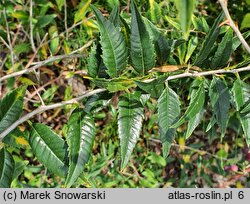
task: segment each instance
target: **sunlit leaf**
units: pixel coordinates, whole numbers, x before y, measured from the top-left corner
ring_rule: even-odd
[[[211,83],[209,90],[209,95],[212,107],[213,113],[215,116],[216,121],[220,128],[221,134],[221,139],[224,136],[228,121],[228,114],[230,106],[230,101],[231,97],[228,89],[226,85],[223,81],[219,79],[214,77]]]
[[[176,5],[178,12],[180,20],[181,27],[183,34],[184,38],[187,39],[189,35],[190,26],[192,21],[192,17],[194,10],[196,2],[195,0],[175,0]]]
[[[212,59],[211,66],[213,68],[224,67],[222,66],[226,65],[229,60],[233,50],[232,49],[232,45],[233,33],[232,29],[229,29],[218,46],[217,50],[215,54]]]
[[[178,98],[178,96],[171,88],[167,87],[166,88],[158,100],[158,117],[160,132],[160,137],[162,142],[163,148],[163,154],[165,158],[167,157],[172,143],[175,135],[175,131],[177,131],[173,128],[171,128],[171,125],[177,120],[180,113],[180,102]]]
[[[68,124],[67,140],[69,147],[68,149],[69,153],[69,168],[66,180],[66,186],[69,187],[73,185],[76,181],[82,172],[86,163],[87,163],[92,153],[92,150],[96,133],[96,129],[94,121],[92,117],[84,113],[82,109],[76,109],[72,114],[70,117]]]
[[[130,50],[130,54],[132,65],[137,72],[142,75],[144,75],[154,66],[155,62],[154,46],[151,40],[148,32],[140,14],[133,0],[131,3],[131,12],[132,16],[131,23],[131,32],[130,43],[131,47]]]
[[[110,21],[103,17],[103,16],[100,11],[93,6],[91,5],[92,9],[94,12],[96,16],[99,27],[99,28],[101,35],[101,44],[103,53],[102,54],[103,61],[105,65],[107,68],[107,73],[112,77],[117,77],[119,73],[120,73],[126,68],[127,62],[127,52],[128,54],[127,48],[124,37],[123,36],[120,32],[119,29],[114,26]]]
[[[3,147],[0,151],[0,188],[9,188],[11,184],[13,177],[13,176],[15,165],[12,155],[4,148]]]
[[[0,100],[0,133],[2,132],[11,125],[21,116],[23,108],[23,98],[25,93],[26,87],[20,87],[6,94],[2,100]]]
[[[244,108],[245,103],[249,101],[250,97],[249,89],[250,87],[249,85],[239,79],[237,79],[234,83],[232,90],[236,107],[236,109],[238,112],[238,114],[243,106]],[[245,138],[248,145],[249,147],[250,143],[250,116],[249,114],[243,115],[245,114],[239,114],[240,120],[244,133]]]
[[[207,60],[208,57],[211,52],[212,48],[213,47],[215,42],[217,39],[220,32],[220,28],[219,24],[221,23],[224,18],[224,14],[222,12],[217,18],[214,23],[208,34],[205,39],[202,45],[202,47],[198,54],[194,64],[195,66],[202,67],[203,63]]]
[[[204,84],[202,83],[200,83],[199,88],[196,92],[194,96],[192,101],[190,101],[190,103],[186,111],[182,117],[173,125],[172,124],[172,128],[176,128],[178,127],[188,120],[189,120],[194,117],[203,109],[203,107],[205,100],[205,93]]]
[[[121,166],[122,170],[126,166],[133,150],[139,137],[140,132],[142,127],[142,123],[144,115],[143,114],[144,109],[143,106],[140,101],[140,94],[141,93],[137,92],[136,93],[126,94],[122,95],[119,100],[119,105],[118,128],[118,132],[120,140],[121,156],[122,161]]]
[[[46,126],[47,125],[36,123],[38,124],[33,124],[32,126],[29,143],[35,155],[39,161],[53,173],[61,177],[65,177],[66,176],[67,168],[67,147],[65,141],[58,135],[52,131],[50,127]]]

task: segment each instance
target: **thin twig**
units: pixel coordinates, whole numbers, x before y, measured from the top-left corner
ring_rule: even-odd
[[[248,53],[250,53],[250,48],[248,44],[243,37],[241,33],[233,21],[228,10],[227,5],[227,0],[219,0],[219,2],[228,21],[230,26],[234,31],[238,37],[242,44],[244,46]]]
[[[11,50],[10,47],[6,41],[0,36],[0,39],[7,48],[7,49]]]
[[[85,46],[83,46],[78,49],[71,52],[70,54],[75,54],[73,53],[82,52],[80,51],[84,50],[90,46],[95,40],[91,40],[85,44],[83,45]]]
[[[8,128],[0,134],[0,141],[10,132],[14,129],[19,125],[35,115],[42,112],[64,106],[65,105],[71,104],[77,101],[79,101],[86,97],[88,97],[98,93],[104,92],[107,89],[102,88],[91,91],[87,91],[87,92],[81,96],[77,98],[46,106],[42,106],[35,110],[29,113],[18,120],[14,123]],[[223,69],[210,71],[197,73],[188,73],[180,74],[168,77],[166,80],[167,81],[180,78],[189,77],[199,77],[209,75],[219,74],[228,73],[236,73],[250,70],[250,65],[246,67],[232,70],[227,70]],[[152,79],[148,80],[143,81],[148,82],[154,80]],[[55,57],[53,57],[53,61],[55,61]],[[60,56],[61,60],[62,56]],[[41,66],[43,65],[38,64]],[[66,55],[66,56],[70,57],[67,55]]]
[[[7,19],[6,13],[6,9],[4,6],[3,15],[5,20],[7,32],[7,37],[9,45],[9,48],[11,57],[12,67],[14,64],[14,54],[12,44],[10,33],[10,31]]]
[[[37,95],[43,107],[44,105],[45,107],[45,104],[41,96],[34,85],[33,84],[33,88],[34,88]]]
[[[66,36],[66,40],[68,40],[69,35],[67,25],[67,2],[68,1],[64,0],[64,20],[65,28]]]
[[[87,91],[82,95],[76,98],[74,98],[70,100],[57,103],[49,105],[43,106],[41,106],[38,108],[22,117],[15,122],[0,134],[0,141],[2,141],[2,139],[19,125],[26,121],[35,115],[44,112],[48,110],[59,108],[64,106],[67,105],[73,104],[82,100],[87,97],[106,91],[106,89],[101,88],[95,90]]]
[[[27,73],[31,72],[41,67],[46,64],[57,61],[58,60],[64,59],[67,58],[78,58],[85,57],[85,55],[79,54],[73,54],[69,55],[63,55],[53,56],[43,61],[41,61],[35,65],[27,69],[12,73],[7,75],[0,78],[0,82],[4,80],[8,79],[12,77],[16,77],[24,74]]]
[[[33,34],[33,25],[32,21],[33,15],[33,0],[30,0],[30,14],[29,19],[30,23],[29,21],[30,25],[30,41],[32,49],[34,53],[36,52],[36,48],[34,43]]]
[[[24,69],[26,69],[31,65],[35,58],[35,57],[37,54],[42,45],[46,38],[48,34],[49,33],[46,33],[43,38],[39,46],[36,50],[31,58],[27,64]]]
[[[229,74],[229,73],[233,74],[246,71],[250,71],[250,66],[245,67],[236,69],[230,69],[232,70],[227,69],[223,69],[207,71],[203,72],[196,72],[190,73],[192,72],[187,72],[180,74],[169,76],[166,80],[166,81],[170,81],[171,80],[183,78],[190,77],[199,77],[211,75],[220,74]],[[150,82],[154,80],[155,79],[148,79],[143,82]]]

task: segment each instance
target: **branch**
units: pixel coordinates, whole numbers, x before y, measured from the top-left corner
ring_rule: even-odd
[[[22,117],[5,130],[0,134],[0,141],[13,130],[19,125],[26,121],[35,115],[46,111],[49,110],[61,107],[67,105],[73,104],[82,100],[87,97],[106,91],[106,89],[101,88],[99,89],[94,90],[90,91],[87,91],[82,95],[76,98],[74,98],[70,100],[57,103],[49,105],[41,106],[38,108]]]
[[[67,105],[72,104],[78,101],[81,101],[82,99],[93,95],[99,93],[106,91],[106,89],[102,88],[101,88],[94,90],[85,92],[85,94],[73,99],[50,105],[42,106],[35,110],[29,113],[18,120],[14,123],[8,128],[0,134],[0,141],[9,133],[13,130],[19,125],[35,115],[46,111],[52,109],[58,108]],[[204,72],[186,73],[170,76],[165,80],[167,81],[187,77],[198,77],[210,75],[219,74],[231,73],[233,74],[245,71],[250,71],[250,66],[243,67],[243,68],[228,70],[224,69],[208,71]],[[149,82],[155,80],[153,79],[149,79],[147,80],[142,81],[144,82]]]
[[[234,31],[241,42],[242,44],[245,48],[250,55],[250,48],[249,46],[243,37],[241,33],[233,21],[229,13],[227,6],[227,0],[219,0],[219,4],[220,3],[224,13],[228,21],[230,26]]]
[[[0,78],[0,82],[7,79],[12,77],[16,77],[24,74],[27,73],[31,72],[41,67],[46,64],[59,60],[67,58],[76,58],[85,57],[85,55],[79,54],[72,54],[68,55],[60,55],[51,57],[43,61],[38,62],[37,64],[27,69],[26,69],[16,72],[6,75]]]

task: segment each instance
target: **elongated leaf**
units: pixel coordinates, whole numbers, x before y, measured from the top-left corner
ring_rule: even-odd
[[[143,106],[140,101],[140,94],[141,93],[137,92],[133,94],[124,94],[124,95],[120,97],[119,104],[118,126],[118,131],[120,140],[121,156],[122,161],[121,166],[122,170],[126,166],[129,160],[131,154],[134,148],[139,137],[140,132],[141,130],[143,118],[144,117],[143,112]]]
[[[66,181],[66,186],[69,187],[73,185],[74,183],[78,178],[82,172],[84,168],[84,166],[88,161],[92,153],[92,150],[96,133],[96,129],[95,124],[93,118],[88,115],[83,114],[83,110],[81,109],[77,109],[79,110],[74,111],[70,117],[68,125],[67,142],[68,140],[69,150],[68,148],[69,154],[69,169]]]
[[[158,118],[160,131],[160,135],[163,146],[163,154],[165,158],[167,157],[172,143],[174,138],[175,132],[176,131],[174,128],[170,128],[170,127],[177,119],[180,113],[180,102],[178,98],[178,96],[171,88],[167,87],[166,88],[158,100]]]
[[[109,19],[111,23],[113,23],[115,27],[119,27],[119,17],[120,19],[119,14],[119,1],[117,6],[116,4],[113,8],[111,13],[110,14]]]
[[[198,31],[202,31],[206,33],[210,32],[209,31],[209,27],[205,18],[203,17],[199,17],[201,16],[197,17],[193,16],[193,22],[194,28]]]
[[[89,76],[94,78],[98,76],[98,69],[99,65],[98,58],[97,53],[98,55],[97,48],[96,44],[94,44],[91,48],[90,55],[87,60],[88,62],[88,67],[87,65],[88,73]]]
[[[205,111],[206,110],[202,108],[197,114],[188,121],[188,124],[187,129],[185,133],[185,139],[188,139],[192,134],[195,129],[200,123],[203,117]]]
[[[64,0],[56,0],[57,6],[60,11],[61,11],[62,7],[64,4]]]
[[[198,38],[196,37],[194,37],[190,39],[188,43],[186,56],[185,57],[185,63],[186,65],[193,54],[198,44]]]
[[[241,41],[239,40],[238,36],[235,36],[233,39],[233,43],[232,48],[233,52],[241,45]],[[248,31],[242,34],[242,35],[244,39],[247,39],[250,35],[250,31]]]
[[[79,5],[78,7],[79,9],[75,12],[73,13],[75,13],[74,16],[74,23],[78,23],[76,22],[80,21],[85,18],[85,16],[88,10],[89,6],[91,2],[91,0],[84,0],[86,1],[82,1]]]
[[[4,148],[3,147],[0,151],[0,188],[9,188],[11,184],[13,176],[15,165],[12,155]]]
[[[248,114],[250,111],[250,104],[248,100],[248,104],[239,112],[242,114]]]
[[[194,64],[196,66],[202,67],[203,63],[207,60],[208,57],[211,52],[213,46],[218,37],[220,30],[219,24],[221,23],[224,17],[224,15],[222,12],[215,21],[211,29],[206,37],[201,49],[198,54]]]
[[[29,162],[30,161],[24,160],[26,161],[20,161],[15,163],[15,168],[13,174],[12,180],[17,179],[20,174],[22,174],[26,167]]]
[[[221,139],[224,136],[228,120],[228,114],[230,106],[230,94],[228,89],[225,83],[219,79],[218,79],[214,77],[211,83],[209,90],[209,94],[212,107],[213,111],[213,113],[215,116],[216,121],[219,126],[221,130]]]
[[[49,31],[49,35],[51,39],[50,44],[50,50],[53,55],[54,55],[58,52],[59,48],[59,43],[60,45],[59,40],[58,33],[58,29],[56,25],[52,25],[54,26],[50,26]]]
[[[144,22],[149,33],[150,37],[153,41],[155,48],[157,59],[160,65],[162,65],[165,63],[169,56],[171,51],[171,48],[168,42],[164,36],[157,28],[154,24],[147,19],[145,18],[143,18]]]
[[[18,148],[22,148],[26,149],[29,144],[29,140],[28,136],[27,131],[21,131],[18,127],[16,128],[7,135],[6,135],[2,141],[3,143],[8,145],[12,147]]]
[[[161,15],[161,9],[158,3],[157,3],[153,0],[149,0],[149,8],[150,18],[152,22],[156,23],[160,21]]]
[[[121,73],[126,67],[127,63],[127,59],[128,53],[124,37],[123,36],[120,32],[119,29],[114,26],[109,20],[105,19],[101,13],[97,8],[92,5],[91,6],[91,7],[94,12],[96,16],[99,27],[99,28],[101,35],[101,44],[103,53],[102,55],[103,61],[105,65],[107,68],[107,73],[108,73],[110,77],[117,77],[119,73]]]
[[[199,125],[205,111],[203,107],[197,114],[188,121],[187,129],[185,133],[185,139],[188,139],[192,134],[196,127]],[[190,98],[190,103],[192,103],[194,102],[197,90],[203,81],[199,80],[201,79],[197,79],[195,80],[194,80],[191,86],[190,93],[191,91]]]
[[[22,113],[23,103],[23,98],[25,93],[26,87],[20,87],[6,94],[4,98],[1,100],[0,101],[0,133],[2,132],[11,125],[20,117]]]
[[[232,29],[229,29],[223,38],[217,49],[217,50],[213,58],[212,57],[211,67],[214,68],[222,67],[227,64],[228,60],[229,60],[233,50],[232,49],[232,45],[233,33]]]
[[[155,62],[154,46],[149,36],[149,34],[144,23],[140,14],[137,9],[135,4],[133,0],[131,3],[131,11],[132,15],[131,24],[131,38],[130,36],[131,51],[130,55],[131,57],[132,65],[136,71],[142,75],[145,75],[147,71],[148,71],[154,66]]]
[[[245,84],[244,82],[239,79],[237,79],[234,83],[232,90],[236,107],[236,110],[239,112],[244,105],[249,99],[250,97],[249,92],[245,91],[243,87],[247,87],[249,90],[249,85]],[[239,114],[240,120],[244,133],[246,141],[247,144],[250,145],[250,115],[243,115]]]
[[[175,0],[176,5],[179,15],[181,27],[183,33],[184,39],[188,39],[190,26],[192,21],[192,17],[194,10],[196,2],[195,0]]]
[[[53,173],[61,177],[65,177],[66,176],[67,168],[67,159],[66,161],[67,155],[67,148],[66,144],[62,138],[51,130],[51,128],[43,124],[41,124],[37,123],[32,126],[29,143],[35,155],[39,161]]]
[[[189,106],[183,116],[173,125],[172,124],[172,128],[176,128],[178,127],[188,120],[189,120],[194,117],[203,109],[203,107],[205,99],[205,92],[204,85],[205,84],[201,83],[198,90],[197,91],[192,101],[191,100]]]

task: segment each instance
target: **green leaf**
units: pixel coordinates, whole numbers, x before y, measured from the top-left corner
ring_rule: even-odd
[[[74,111],[70,117],[68,124],[67,140],[69,147],[68,149],[69,153],[69,168],[67,177],[66,182],[66,187],[71,187],[78,178],[82,172],[84,168],[84,166],[88,161],[92,153],[92,150],[96,133],[96,129],[94,121],[92,117],[88,115],[85,115],[85,114],[82,109],[78,109]]]
[[[184,62],[187,64],[189,60],[193,54],[195,50],[198,45],[198,39],[197,37],[193,37],[189,40],[187,48],[187,51]]]
[[[230,94],[228,89],[225,83],[221,80],[214,77],[211,83],[209,90],[209,95],[212,107],[213,113],[215,116],[216,121],[220,128],[221,132],[221,138],[225,137],[224,136],[228,120],[228,114],[230,106]]]
[[[17,179],[20,174],[22,174],[24,170],[29,162],[27,161],[20,161],[15,163],[15,168],[13,174],[12,180]]]
[[[203,107],[205,99],[205,93],[204,84],[202,83],[200,83],[199,88],[196,92],[194,96],[192,102],[191,100],[189,106],[184,114],[175,124],[170,127],[175,128],[177,128],[178,127],[188,120],[189,120],[194,117],[203,109]]]
[[[244,17],[241,24],[241,29],[250,28],[250,13],[247,13]]]
[[[119,6],[119,0],[107,0],[107,2],[111,9],[112,7],[112,10],[115,6]]]
[[[188,139],[192,134],[196,127],[199,125],[205,111],[203,107],[197,114],[188,121],[187,129],[185,133],[185,139]],[[197,80],[194,80],[191,86],[190,93],[190,103],[193,103],[196,95],[197,90],[199,87],[201,83],[204,83],[199,79],[195,79]]]
[[[0,133],[2,132],[16,121],[20,117],[22,113],[23,103],[23,99],[26,89],[26,87],[20,87],[6,94],[2,100],[0,100]]]
[[[17,45],[15,45],[14,49],[13,49],[16,55],[20,55],[22,53],[27,53],[31,51],[31,47],[29,43],[21,43]]]
[[[155,48],[157,59],[160,65],[163,65],[167,60],[170,54],[171,50],[171,48],[168,42],[165,37],[157,28],[154,24],[147,19],[145,18],[143,18],[144,22],[149,33],[150,37],[153,41]]]
[[[136,92],[132,94],[125,94],[120,97],[118,112],[119,110],[118,121],[118,132],[120,140],[121,156],[122,161],[121,166],[122,170],[126,166],[129,160],[129,159],[139,137],[142,126],[142,123],[144,115],[143,113],[144,109],[143,106],[140,101],[140,92]]]
[[[239,112],[242,114],[248,114],[250,111],[250,103],[249,103]]]
[[[27,133],[26,131],[22,132],[18,127],[16,128],[3,138],[2,142],[5,144],[10,145],[8,146],[14,147],[19,149],[22,148],[26,149],[29,144],[28,139],[29,141],[28,135],[27,137]]]
[[[249,85],[245,83],[239,79],[237,79],[234,83],[232,90],[236,107],[236,109],[238,112],[238,114],[243,106],[244,108],[245,103],[248,102],[249,98],[250,98],[249,89]],[[241,124],[247,144],[250,145],[250,115],[245,115],[239,114]]]
[[[207,22],[204,17],[197,17],[193,16],[193,24],[196,30],[198,31],[202,31],[206,33],[210,32],[209,31],[209,27],[207,23]]]
[[[110,22],[114,24],[115,27],[119,27],[119,17],[120,19],[119,14],[119,3],[117,6],[116,4],[113,8],[111,13],[110,14],[109,18]]]
[[[66,0],[56,0],[57,6],[60,12],[62,9],[63,4],[64,6],[64,1]]]
[[[211,67],[214,68],[222,67],[226,65],[229,60],[232,53],[233,52],[232,47],[233,33],[232,29],[229,28],[229,29],[223,38],[221,42],[218,46],[217,50],[213,58],[212,57]]]
[[[84,0],[86,1],[82,1],[79,5],[78,7],[79,9],[75,12],[74,19],[74,23],[76,23],[84,19],[85,17],[86,19],[86,14],[88,10],[89,6],[91,2],[91,0]]]
[[[166,88],[158,100],[158,117],[160,132],[160,136],[163,146],[163,156],[166,158],[168,156],[170,148],[174,138],[176,129],[172,128],[171,127],[171,126],[177,119],[180,113],[180,102],[178,98],[178,96],[171,88],[167,87]]]
[[[192,16],[195,8],[196,2],[195,0],[175,0],[176,5],[178,12],[180,20],[181,27],[183,34],[184,39],[188,39],[190,27],[192,20]]]
[[[87,69],[88,70],[88,74],[89,76],[94,78],[97,77],[98,73],[98,69],[99,65],[97,57],[97,47],[95,43],[94,43],[92,47],[91,48],[90,54],[87,60],[88,64]]]
[[[0,151],[0,188],[9,188],[11,185],[12,180],[14,171],[15,165],[12,155],[4,148],[3,147]]]
[[[163,91],[165,87],[164,85],[165,81],[166,80],[168,76],[161,76],[157,78],[150,82],[143,82],[138,80],[134,80],[138,87],[144,91],[150,94],[151,97],[155,98],[159,98]]]
[[[99,109],[104,107],[110,100],[112,98],[112,94],[107,91],[108,92],[105,92],[93,95],[94,96],[90,96],[87,100],[84,105],[85,107],[84,106],[84,111],[87,113],[91,112],[95,112]]]
[[[56,26],[54,25],[50,27],[49,30],[49,34],[51,39],[50,46],[50,50],[53,55],[55,55],[59,49],[59,43],[58,30]]]
[[[44,166],[48,168],[48,170],[57,175],[61,177],[65,177],[66,176],[67,168],[67,159],[66,161],[67,155],[67,147],[65,141],[58,135],[52,131],[50,127],[46,126],[47,125],[37,123],[37,124],[32,125],[31,133],[29,142],[32,149],[39,162],[41,162]]]
[[[187,129],[185,133],[185,139],[188,139],[192,134],[195,129],[200,123],[203,117],[205,110],[206,109],[201,109],[197,114],[188,121],[188,124]]]
[[[152,22],[157,23],[159,22],[162,14],[161,13],[161,8],[158,3],[157,3],[153,0],[149,0],[149,8],[150,18]]]
[[[233,52],[242,44],[238,37],[239,36],[235,36],[233,39],[233,43],[232,48]],[[248,32],[242,33],[243,38],[246,39],[250,36],[250,31],[246,31]]]
[[[198,54],[194,64],[195,66],[202,67],[204,62],[206,61],[208,57],[211,52],[212,48],[213,47],[215,42],[217,39],[220,32],[220,28],[219,25],[222,21],[224,19],[224,15],[222,12],[217,18],[214,23],[208,34],[205,39],[204,44],[203,42],[202,47]]]
[[[37,28],[43,28],[50,24],[57,16],[56,14],[49,14],[51,15],[46,15],[38,17],[37,21],[38,20],[35,26]]]
[[[142,18],[139,12],[136,7],[136,6],[133,0],[131,3],[131,12],[132,16],[131,23],[131,33],[130,42],[131,46],[130,53],[132,65],[137,72],[142,75],[145,75],[148,71],[154,67],[155,61],[154,47]]]
[[[119,29],[114,26],[109,20],[105,19],[101,13],[98,9],[92,5],[91,6],[91,7],[94,12],[96,16],[99,27],[99,28],[101,35],[101,44],[103,53],[102,57],[104,63],[107,68],[107,73],[108,73],[110,77],[116,77],[126,68],[127,62],[127,57],[128,53],[126,45],[125,40]]]

